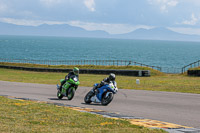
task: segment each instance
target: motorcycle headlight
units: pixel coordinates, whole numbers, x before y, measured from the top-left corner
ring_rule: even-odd
[[[76,78],[74,78],[74,81],[77,82],[79,80]]]

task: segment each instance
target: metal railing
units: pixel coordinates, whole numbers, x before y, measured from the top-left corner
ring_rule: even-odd
[[[132,61],[128,60],[38,60],[22,59],[10,59],[0,58],[0,62],[15,63],[22,63],[27,64],[25,63],[32,64],[36,64],[53,65],[91,65],[108,66],[137,66],[148,67],[156,70],[161,71],[161,67],[148,65]]]
[[[147,67],[166,73],[184,73],[189,68],[197,67],[200,66],[200,60],[185,66],[181,68],[167,67],[163,67],[148,65],[141,63],[136,62],[128,60],[39,60],[21,59],[16,59],[0,58],[0,62],[15,63],[33,64],[53,65],[90,65],[107,66],[136,66]]]
[[[160,71],[165,73],[174,74],[182,73],[181,68],[169,67],[161,67],[161,70]]]
[[[192,63],[191,63],[183,67],[182,68],[182,73],[184,73],[190,68],[199,67],[200,65],[200,60],[197,61]]]

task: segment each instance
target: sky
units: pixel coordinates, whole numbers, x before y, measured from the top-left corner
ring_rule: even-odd
[[[0,22],[10,23],[20,25],[28,25],[37,26],[43,24],[69,24],[69,25],[81,27],[87,30],[102,30],[106,31],[111,34],[121,34],[130,32],[140,28],[150,29],[156,27],[165,27],[172,30],[180,33],[189,34],[195,34],[200,35],[200,0],[0,0]]]

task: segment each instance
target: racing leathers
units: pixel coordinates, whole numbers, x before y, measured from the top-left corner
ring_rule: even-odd
[[[104,79],[103,79],[99,85],[98,83],[98,85],[93,87],[93,91],[95,94],[98,93],[98,89],[96,88],[99,88],[105,85],[110,83],[111,82],[113,83],[115,87],[117,87],[116,84],[116,82],[112,80],[109,79],[111,78],[108,77]]]
[[[69,74],[65,76],[65,80],[62,81],[59,89],[61,92],[62,87],[66,82],[68,80],[74,76],[77,76],[79,79],[79,75],[77,75],[72,71],[70,72],[69,73]]]

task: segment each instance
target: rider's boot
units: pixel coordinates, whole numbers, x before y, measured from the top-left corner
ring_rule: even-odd
[[[97,88],[97,86],[94,86],[92,91],[93,91],[94,94],[96,94]]]
[[[62,91],[62,87],[66,81],[62,81],[64,82],[61,82],[61,84],[59,88],[60,93]]]
[[[59,90],[61,93],[62,86],[63,85],[60,85]]]
[[[94,86],[93,88],[93,92],[95,95],[99,93],[99,89],[98,91],[99,86]]]

